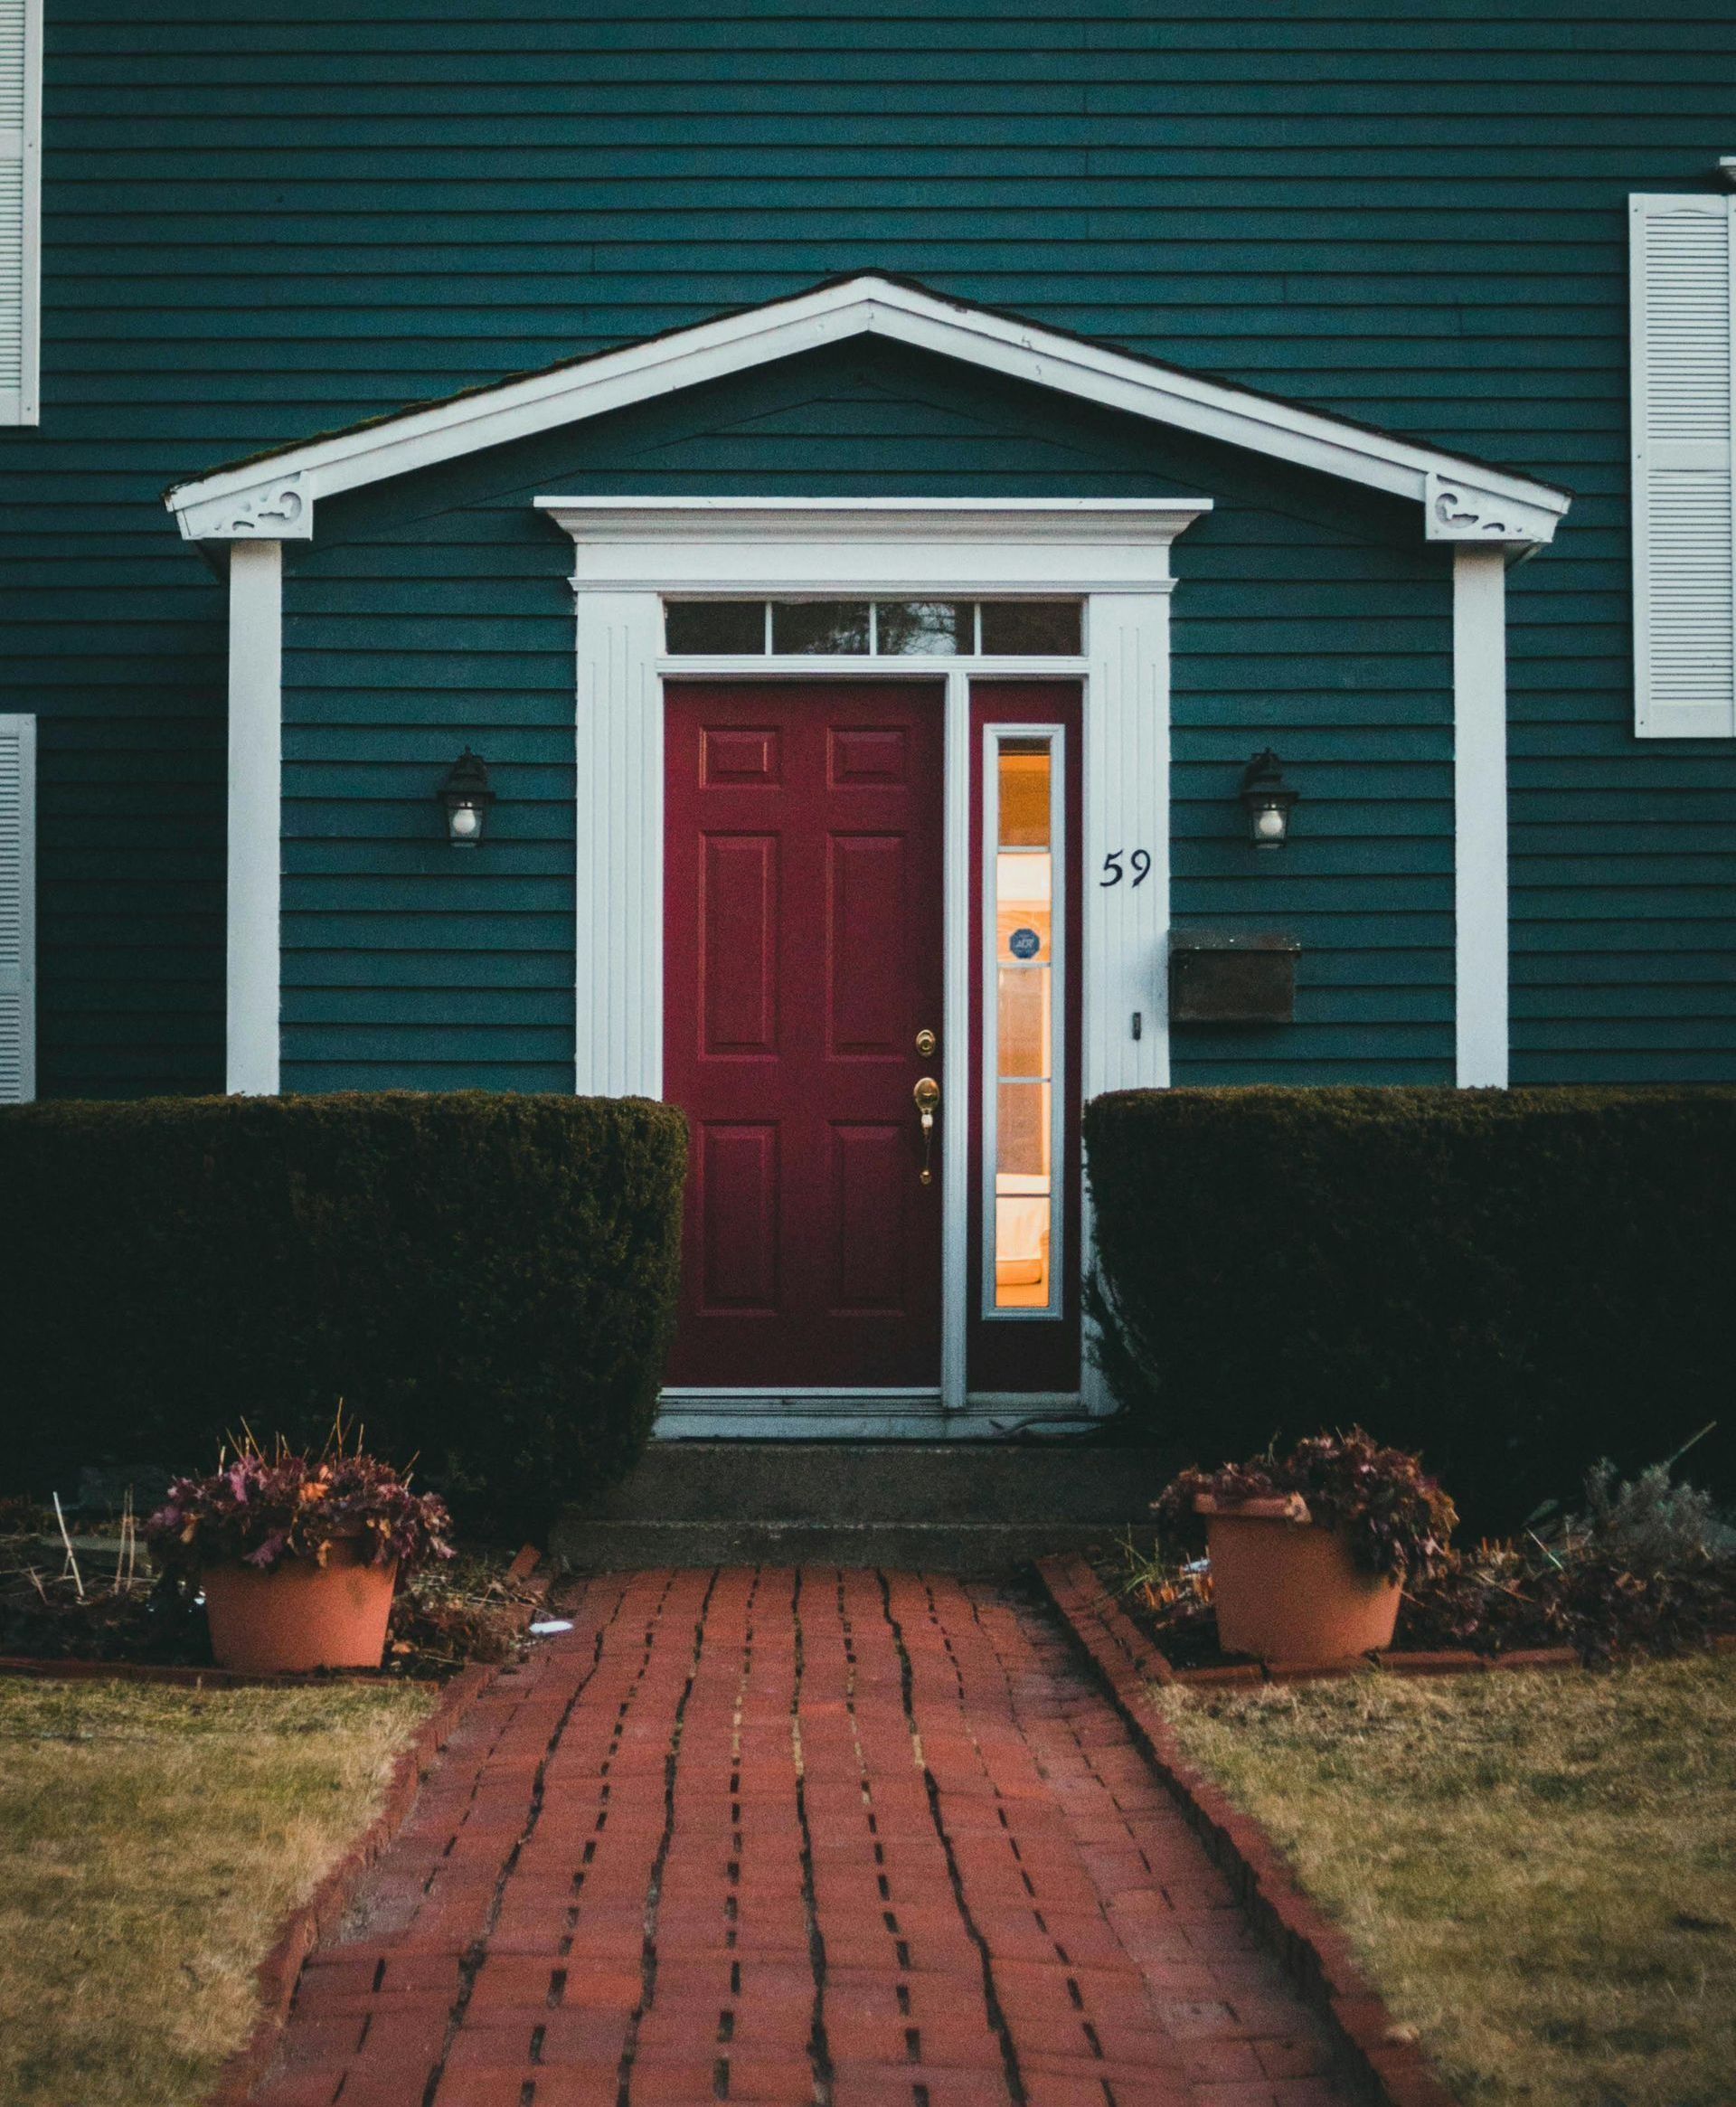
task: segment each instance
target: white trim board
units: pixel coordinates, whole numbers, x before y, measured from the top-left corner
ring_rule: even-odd
[[[1211,499],[649,498],[542,496],[532,502],[573,538],[575,590],[635,591],[679,597],[712,594],[935,597],[943,573],[948,594],[963,598],[1010,593],[1068,595],[1113,588],[1138,589],[1168,580],[1167,549],[1178,534],[1213,507]],[[986,668],[991,659],[945,660]],[[880,661],[910,671],[912,660]]]
[[[1509,1071],[1509,961],[1505,572],[1500,552],[1464,546],[1454,553],[1453,566],[1456,998],[1456,1080],[1460,1087],[1506,1087]]]
[[[1504,545],[1515,554],[1548,543],[1570,502],[1566,495],[1537,481],[1013,317],[941,296],[913,283],[868,272],[534,374],[503,382],[196,477],[172,488],[164,499],[188,540],[311,539],[318,499],[825,346],[873,335],[1043,388],[1422,504],[1429,540]]]
[[[273,540],[235,545],[230,552],[226,1042],[226,1090],[232,1094],[275,1094],[279,1087],[281,753],[281,545]]]

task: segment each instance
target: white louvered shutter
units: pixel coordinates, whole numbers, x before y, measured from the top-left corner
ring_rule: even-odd
[[[30,716],[0,715],[0,1104],[29,1101],[35,1094],[35,719]]]
[[[1736,481],[1732,474],[1732,369],[1736,350],[1736,198],[1683,195],[1631,198],[1630,284],[1636,682],[1636,731],[1646,737],[1736,735]]]
[[[41,0],[0,0],[0,424],[33,424],[38,420],[41,40]]]

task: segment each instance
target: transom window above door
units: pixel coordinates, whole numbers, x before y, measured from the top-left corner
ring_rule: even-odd
[[[993,600],[665,600],[664,611],[667,652],[677,657],[853,656],[897,657],[1074,657],[1082,652],[1082,600],[1026,598]]]

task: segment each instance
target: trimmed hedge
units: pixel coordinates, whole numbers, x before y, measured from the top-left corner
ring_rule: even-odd
[[[1606,1453],[1628,1474],[1666,1455],[1710,1420],[1722,1422],[1683,1469],[1727,1498],[1736,1488],[1736,1403],[1731,1379],[1736,1295],[1736,1089],[1461,1091],[1314,1087],[1128,1091],[1098,1098],[1084,1114],[1099,1267],[1091,1300],[1107,1330],[1099,1352],[1130,1431],[1212,1464],[1357,1421],[1383,1441],[1420,1450],[1474,1526],[1511,1528],[1545,1498],[1577,1499],[1585,1468]]]
[[[446,1489],[466,1526],[537,1523],[559,1503],[628,1469],[647,1439],[675,1303],[686,1133],[680,1112],[652,1101],[486,1093],[392,1093],[40,1104],[0,1112],[0,1278],[5,1291],[5,1376],[14,1453],[3,1475],[69,1488],[80,1463],[109,1460],[198,1470],[243,1420],[263,1439],[322,1440],[340,1398],[371,1449]]]

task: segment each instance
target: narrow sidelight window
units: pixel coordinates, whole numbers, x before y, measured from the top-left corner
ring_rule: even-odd
[[[1063,751],[1060,726],[990,727],[985,732],[985,1233],[991,1246],[985,1268],[985,1315],[1060,1315],[1062,993]]]

